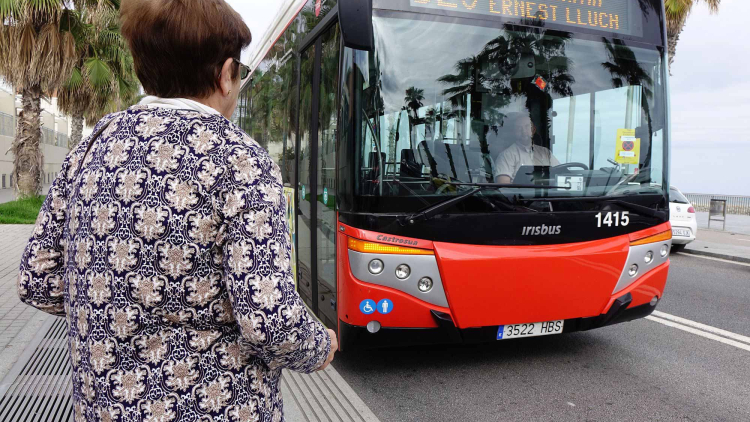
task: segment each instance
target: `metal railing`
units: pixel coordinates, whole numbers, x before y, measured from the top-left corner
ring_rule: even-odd
[[[14,116],[0,112],[0,135],[11,137],[15,137],[15,130],[16,120]]]
[[[49,128],[42,127],[42,138],[41,142],[45,144],[66,148],[68,147],[69,141],[68,135],[63,133],[57,132]],[[0,112],[0,135],[11,137],[15,137],[16,132],[17,120],[15,116]]]
[[[42,142],[49,145],[54,145],[56,144],[55,137],[55,133],[52,129],[42,127],[42,138],[43,136]]]
[[[726,195],[700,194],[684,194],[698,212],[709,212],[710,204],[711,199],[719,199],[727,201],[727,214],[750,215],[750,196]]]
[[[69,137],[66,135],[58,132],[57,135],[57,146],[59,147],[68,148],[69,142]]]

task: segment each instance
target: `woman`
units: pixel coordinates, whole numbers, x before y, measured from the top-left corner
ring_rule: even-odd
[[[241,82],[250,73],[239,61],[240,51],[251,42],[251,33],[238,14],[222,0],[123,0],[121,6],[122,31],[131,48],[139,78],[149,96],[142,104],[104,118],[94,130],[94,134],[71,152],[51,189],[23,257],[17,285],[23,302],[68,320],[76,420],[213,421],[283,420],[279,387],[281,368],[310,373],[329,364],[337,347],[335,335],[309,314],[296,291],[290,269],[290,244],[280,170],[265,151],[228,119],[235,109]]]

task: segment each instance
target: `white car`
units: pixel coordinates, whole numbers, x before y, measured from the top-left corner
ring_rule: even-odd
[[[682,250],[689,243],[695,240],[698,229],[695,209],[686,197],[675,187],[670,187],[670,221],[672,226],[673,236],[673,247],[675,251]]]

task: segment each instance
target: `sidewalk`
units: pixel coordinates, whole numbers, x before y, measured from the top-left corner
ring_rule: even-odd
[[[16,377],[22,370],[34,350],[39,350],[42,335],[38,335],[42,326],[48,327],[55,318],[24,304],[19,300],[16,289],[16,278],[22,252],[34,226],[28,225],[0,225],[0,386],[18,386],[35,377]],[[338,373],[333,366],[329,366],[326,370],[309,375],[303,375],[284,370],[282,377],[281,387],[284,403],[285,421],[290,422],[341,421],[375,422],[379,420]],[[33,399],[34,394],[44,395],[47,387],[39,386],[27,391],[28,401],[33,406],[43,406],[44,400]],[[70,375],[56,378],[55,382],[66,384],[70,382]],[[60,351],[67,360],[67,349],[63,347]],[[35,407],[27,410],[34,413]]]
[[[739,262],[750,263],[750,235],[738,234],[715,230],[699,229],[696,240],[687,245],[683,251],[684,253],[707,256]]]
[[[708,213],[700,212],[696,214],[699,229],[696,240],[687,245],[683,252],[690,254],[701,255],[746,263],[750,263],[750,216],[744,215],[727,215],[726,231],[722,231],[722,222],[711,221],[711,229],[708,229]]]
[[[1,381],[14,365],[26,346],[46,320],[53,317],[26,305],[22,303],[18,297],[16,285],[18,270],[23,250],[31,234],[33,226],[29,225],[0,225],[0,379]]]

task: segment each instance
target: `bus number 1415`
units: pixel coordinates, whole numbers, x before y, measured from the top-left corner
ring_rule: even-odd
[[[614,224],[615,227],[623,226],[624,227],[629,225],[630,220],[629,216],[629,212],[625,211],[621,212],[607,212],[606,214],[601,212],[596,215],[598,226],[600,229],[604,225],[611,228]]]

